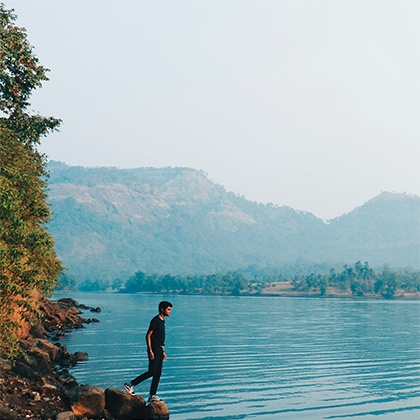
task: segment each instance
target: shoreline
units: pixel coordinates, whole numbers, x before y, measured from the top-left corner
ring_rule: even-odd
[[[84,328],[84,324],[99,322],[96,318],[82,318],[83,313],[80,309],[99,312],[101,308],[92,308],[82,305],[70,298],[52,300],[45,298],[40,299],[39,308],[42,313],[42,318],[40,322],[32,327],[28,335],[20,340],[20,344],[26,353],[26,357],[18,358],[13,365],[7,360],[0,356],[0,419],[5,420],[17,420],[25,418],[40,419],[55,419],[59,413],[69,411],[69,406],[66,395],[67,390],[78,385],[77,381],[69,372],[69,368],[73,367],[80,361],[88,359],[88,355],[82,352],[68,353],[66,346],[60,343],[60,338],[77,329]]]
[[[239,294],[225,293],[193,293],[179,292],[171,290],[166,290],[155,292],[146,291],[146,292],[105,291],[57,291],[56,294],[65,296],[77,294],[125,294],[130,295],[134,294],[151,295],[171,295],[194,296],[215,296],[238,297],[244,296],[249,297],[287,297],[292,298],[296,297],[301,298],[309,298],[336,299],[340,298],[345,299],[370,300],[406,300],[411,301],[420,300],[420,292],[398,294],[394,296],[390,297],[372,294],[366,294],[361,296],[349,293],[327,293],[322,295],[318,292],[308,292],[294,291],[296,290],[278,292],[265,289],[261,292],[244,292]]]
[[[50,301],[44,297],[40,299],[39,308],[43,315],[42,320],[32,328],[28,335],[19,340],[21,348],[26,352],[26,357],[18,358],[13,365],[0,356],[0,420],[20,420],[24,419],[57,420],[98,419],[109,420],[128,419],[151,420],[168,420],[170,416],[168,408],[163,401],[153,401],[148,404],[140,394],[130,395],[126,391],[112,388],[101,388],[84,384],[79,385],[68,369],[73,367],[80,361],[88,361],[88,354],[78,351],[73,354],[68,353],[66,346],[60,343],[60,339],[67,333],[84,327],[84,323],[99,322],[96,318],[90,319],[81,318],[82,311],[101,312],[101,308],[87,306],[79,303],[71,297],[65,297]]]
[[[420,292],[405,292],[400,290],[392,296],[386,296],[382,294],[369,293],[359,294],[354,294],[349,291],[344,292],[335,287],[329,286],[323,295],[320,291],[309,290],[304,292],[293,288],[292,282],[287,281],[285,282],[274,282],[261,290],[261,295],[285,296],[294,297],[308,297],[329,298],[360,299],[364,299],[393,300],[397,299],[414,300],[420,299]]]
[[[306,293],[298,294],[291,294],[283,293],[279,294],[273,293],[264,293],[260,294],[247,294],[242,296],[254,296],[277,297],[291,297],[310,298],[333,299],[344,299],[367,300],[405,300],[411,301],[416,300],[420,300],[420,293],[415,296],[399,296],[387,297],[375,295],[366,295],[360,296],[349,294],[328,294],[322,295],[318,293],[317,294],[313,293],[305,294]]]
[[[333,299],[343,299],[370,300],[406,300],[411,301],[420,300],[420,292],[400,294],[390,297],[372,294],[356,295],[349,293],[327,293],[323,295],[318,292],[302,292],[298,291],[284,292],[267,291],[257,292],[244,292],[239,294],[225,293],[192,293],[178,292],[170,290],[171,291],[147,292],[137,292],[133,293],[121,291],[105,292],[92,291],[74,292],[60,292],[63,293],[98,293],[121,294],[125,294],[129,295],[133,294],[154,295],[171,295],[194,296],[213,296],[236,297],[267,297],[310,298]]]

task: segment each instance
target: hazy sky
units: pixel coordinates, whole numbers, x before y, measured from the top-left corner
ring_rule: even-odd
[[[3,0],[19,17],[18,24],[27,28],[29,38],[41,63],[51,70],[48,82],[33,95],[32,108],[43,115],[51,115],[64,119],[61,131],[44,139],[42,149],[49,157],[72,165],[132,167],[153,166],[184,166],[204,170],[217,183],[254,201],[274,203],[312,212],[317,216],[328,219],[349,211],[383,191],[407,192],[420,195],[420,2],[401,0],[251,0],[129,1]]]

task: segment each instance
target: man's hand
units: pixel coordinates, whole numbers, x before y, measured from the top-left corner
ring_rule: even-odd
[[[153,351],[151,350],[149,350],[149,358],[150,360],[154,360],[155,357]]]
[[[163,360],[166,360],[167,358],[166,354],[167,353],[163,352]]]

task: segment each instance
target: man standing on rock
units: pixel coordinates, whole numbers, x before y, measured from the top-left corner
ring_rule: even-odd
[[[148,371],[142,374],[129,382],[124,383],[124,387],[127,392],[131,394],[135,394],[134,387],[143,381],[151,377],[153,378],[152,380],[148,402],[155,401],[162,401],[156,394],[162,371],[162,365],[164,360],[166,360],[166,355],[164,350],[165,338],[165,317],[170,316],[172,305],[169,301],[161,301],[158,306],[159,314],[152,319],[146,335],[146,339],[149,362]]]

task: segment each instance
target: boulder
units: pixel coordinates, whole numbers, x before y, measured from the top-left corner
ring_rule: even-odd
[[[57,413],[56,420],[76,420],[76,417],[72,411],[68,411],[64,412]]]
[[[104,390],[100,388],[86,385],[82,385],[69,389],[66,393],[71,409],[76,417],[83,417],[94,418],[100,416],[103,412],[105,408],[105,399]]]
[[[12,369],[14,373],[24,377],[33,379],[43,377],[50,372],[51,366],[51,361],[50,354],[45,350],[37,347],[35,340],[20,340],[21,347],[26,351],[27,357],[17,359],[15,364]]]
[[[155,401],[147,405],[144,399],[138,395],[131,395],[121,390],[110,388],[105,390],[106,409],[113,418],[120,420],[165,420],[169,419],[169,411],[166,405],[163,401]]]
[[[59,298],[57,302],[60,308],[62,308],[66,309],[72,307],[76,307],[79,305],[77,301],[71,298]]]
[[[119,420],[124,420],[145,419],[145,410],[146,404],[144,399],[138,395],[131,395],[123,391],[116,389],[109,388],[105,390],[106,409],[113,417]]]
[[[76,357],[76,362],[83,361],[89,360],[88,359],[89,357],[87,353],[78,351],[74,353],[75,359]]]
[[[30,330],[29,335],[35,338],[44,338],[47,334],[47,332],[44,327],[41,323],[34,325]]]
[[[66,368],[75,366],[79,361],[83,361],[88,360],[89,357],[87,353],[81,352],[76,352],[73,354],[68,353],[66,346],[61,346],[61,348],[60,353],[56,360],[57,364],[58,364],[62,367]]]
[[[68,388],[73,388],[77,386],[78,386],[76,379],[71,375],[67,369],[64,369],[58,374],[57,379],[61,384],[62,384]]]
[[[168,408],[164,402],[162,401],[154,401],[152,402],[146,406],[145,411],[145,415],[144,419],[147,420],[168,420],[170,416],[170,414]]]
[[[56,360],[59,355],[61,351],[61,349],[57,346],[44,339],[40,339],[36,340],[36,345],[41,351],[45,351],[49,356],[50,361],[53,362]]]

